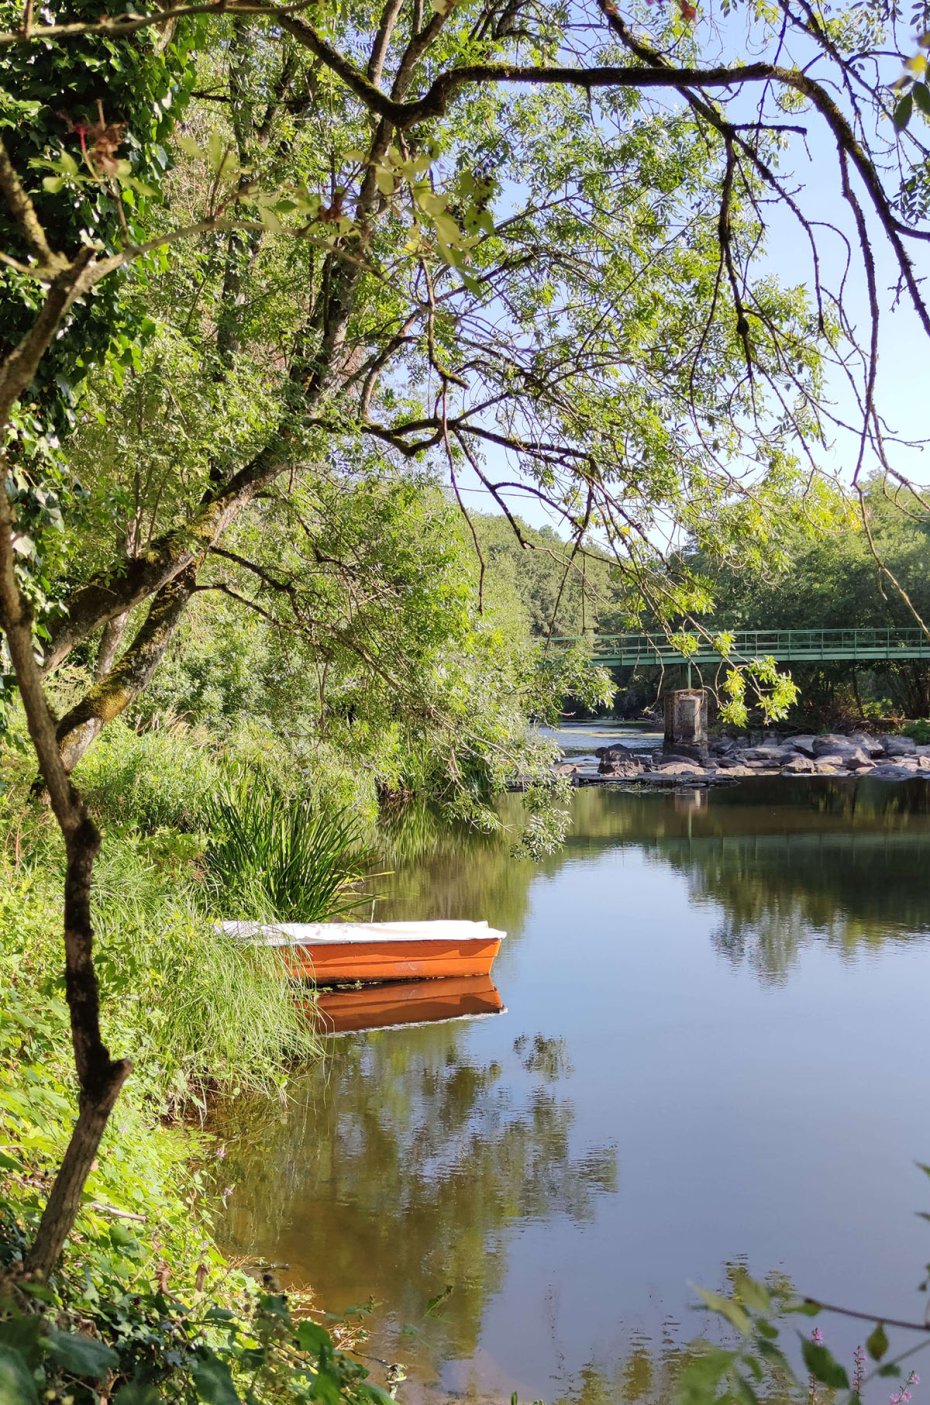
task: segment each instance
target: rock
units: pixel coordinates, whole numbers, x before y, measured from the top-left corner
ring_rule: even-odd
[[[657,766],[654,774],[662,777],[683,776],[703,776],[704,768],[694,761],[682,759],[665,759]]]
[[[861,731],[850,734],[849,741],[872,757],[881,756],[884,750],[884,743],[882,738]]]
[[[851,770],[856,771],[871,770],[875,764],[870,755],[867,754],[864,748],[857,748],[856,750],[846,755],[845,762],[847,767]]]
[[[813,769],[816,774],[835,774],[845,770],[847,758],[843,755],[834,753],[821,755],[813,759]]]
[[[917,745],[912,738],[901,736],[891,736],[884,739],[883,746],[884,752],[887,756],[895,758],[917,755]]]
[[[718,737],[713,743],[710,749],[716,756],[733,756],[740,748],[740,744],[735,738],[729,737]]]
[[[916,773],[916,769],[889,763],[884,763],[875,766],[871,773],[871,778],[886,781],[899,781],[912,779]]]
[[[560,763],[555,765],[554,770],[555,774],[561,776],[575,776],[579,774],[580,766],[570,763]]]
[[[827,734],[813,739],[812,754],[816,757],[828,755],[835,756],[855,749],[855,745],[849,737],[832,734]]]
[[[786,773],[793,774],[811,774],[817,771],[817,763],[809,756],[802,754],[796,755],[784,765],[783,769]]]
[[[811,735],[799,735],[787,739],[786,746],[809,757],[814,756],[814,744],[817,739]]]
[[[746,750],[742,754],[742,760],[748,763],[755,761],[759,761],[769,764],[780,764],[787,759],[789,754],[780,746],[770,743],[766,743]]]
[[[615,744],[606,748],[601,748],[595,753],[599,760],[598,769],[601,774],[613,776],[632,777],[639,775],[643,768],[641,759],[631,749],[620,744]]]

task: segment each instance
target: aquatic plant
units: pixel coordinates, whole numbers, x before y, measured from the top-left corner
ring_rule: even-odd
[[[361,893],[357,886],[370,868],[368,857],[362,850],[359,822],[330,805],[290,799],[269,781],[249,775],[211,799],[204,811],[211,833],[206,853],[207,886],[212,901],[228,918],[312,922],[348,913],[371,903],[370,894]]]

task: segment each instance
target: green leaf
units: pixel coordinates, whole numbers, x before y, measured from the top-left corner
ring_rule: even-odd
[[[814,1379],[834,1389],[849,1389],[849,1382],[847,1372],[826,1347],[802,1336],[802,1356],[809,1372]]]
[[[745,1273],[739,1273],[734,1282],[734,1288],[737,1295],[744,1305],[752,1311],[763,1312],[768,1312],[771,1305],[770,1293],[764,1284],[758,1282]]]
[[[241,1405],[240,1398],[235,1389],[229,1369],[224,1362],[212,1355],[197,1362],[191,1369],[191,1375],[200,1400],[206,1405]]]
[[[42,1319],[31,1314],[14,1313],[0,1322],[0,1346],[14,1350],[21,1355],[28,1365],[35,1364],[42,1352],[40,1342],[43,1325]]]
[[[49,1353],[56,1363],[72,1374],[95,1380],[100,1378],[119,1365],[119,1358],[116,1352],[98,1340],[84,1334],[65,1332],[50,1326],[46,1331]]]
[[[141,1246],[135,1235],[119,1223],[113,1223],[109,1229],[110,1241],[114,1248],[138,1252]]]
[[[305,1318],[298,1324],[295,1335],[298,1346],[303,1350],[316,1355],[327,1352],[331,1349],[331,1340],[327,1331],[317,1323]]]
[[[0,1344],[0,1405],[38,1405],[38,1397],[35,1381],[24,1360],[18,1351]]]
[[[746,1378],[738,1374],[733,1377],[737,1396],[743,1399],[745,1405],[758,1405],[758,1396]]]
[[[705,1399],[713,1395],[721,1378],[736,1360],[736,1353],[719,1348],[708,1348],[686,1367],[679,1380],[679,1397],[700,1397]]]
[[[784,1372],[790,1375],[790,1367],[784,1352],[772,1341],[757,1337],[756,1348],[761,1356]]]
[[[899,1378],[901,1375],[900,1367],[894,1362],[889,1362],[878,1370],[877,1375],[883,1378]]]
[[[915,85],[912,91],[913,100],[924,115],[930,117],[930,90],[925,83],[920,83]]]
[[[164,1399],[153,1384],[133,1381],[128,1383],[121,1388],[113,1398],[113,1405],[163,1405]]]
[[[721,1315],[728,1321],[742,1334],[748,1336],[751,1331],[751,1321],[745,1310],[737,1303],[717,1293],[698,1287],[696,1290],[701,1299],[710,1310]]]
[[[883,1324],[879,1323],[866,1341],[866,1347],[873,1360],[879,1361],[888,1350],[889,1342]]]
[[[907,126],[911,116],[913,108],[913,97],[911,92],[907,92],[898,102],[893,113],[893,121],[895,128],[899,131],[904,130]]]

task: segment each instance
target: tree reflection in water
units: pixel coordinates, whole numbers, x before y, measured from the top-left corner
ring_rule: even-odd
[[[474,1354],[486,1302],[502,1281],[508,1232],[514,1224],[563,1214],[581,1222],[590,1216],[593,1196],[616,1189],[616,1151],[612,1146],[591,1147],[578,1156],[569,1149],[573,1109],[558,1087],[570,1072],[561,1040],[517,1040],[504,1064],[478,1062],[463,1051],[460,1031],[442,1026],[337,1041],[325,1069],[310,1071],[297,1082],[290,1105],[273,1118],[239,1102],[220,1115],[217,1130],[249,1129],[230,1139],[225,1173],[235,1187],[223,1233],[229,1250],[247,1255],[255,1251],[257,1230],[263,1256],[289,1265],[286,1279],[314,1283],[324,1263],[329,1309],[340,1310],[371,1295],[386,1304],[394,1324],[423,1324],[431,1300],[451,1284],[447,1309],[429,1317],[430,1354],[446,1359]]]
[[[651,793],[633,789],[586,787],[573,794],[573,827],[566,846],[537,863],[513,853],[521,828],[521,798],[509,795],[500,805],[505,831],[485,836],[446,828],[426,811],[410,809],[388,830],[389,851],[396,866],[378,914],[384,917],[488,916],[518,939],[525,917],[530,886],[536,874],[555,875],[567,864],[618,847],[635,846],[688,878],[695,902],[719,904],[722,914],[714,945],[732,962],[747,962],[766,980],[783,981],[805,943],[825,939],[845,953],[930,930],[930,894],[922,877],[925,851],[930,843],[930,783],[924,780],[894,784],[844,779],[775,777],[708,792]]]

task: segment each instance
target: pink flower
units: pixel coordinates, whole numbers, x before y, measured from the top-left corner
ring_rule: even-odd
[[[817,1345],[821,1345],[824,1339],[823,1332],[819,1327],[815,1327],[812,1331],[811,1336],[812,1341]]]

